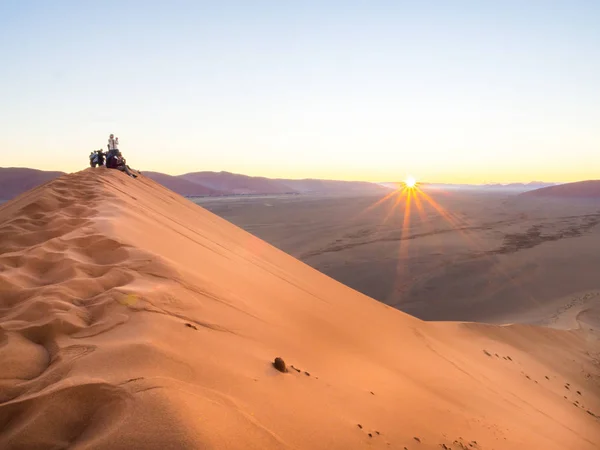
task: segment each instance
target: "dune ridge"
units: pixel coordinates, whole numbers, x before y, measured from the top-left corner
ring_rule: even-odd
[[[471,323],[426,323],[375,301],[331,279],[143,176],[134,181],[116,170],[89,170],[62,176],[0,207],[0,448],[148,449],[183,448],[285,448],[512,449],[516,448],[593,449],[600,447],[600,348],[595,330],[559,330],[526,325],[496,326]],[[270,364],[276,356],[285,359],[289,372],[281,373]]]

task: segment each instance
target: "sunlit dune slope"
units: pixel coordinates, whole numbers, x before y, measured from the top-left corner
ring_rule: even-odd
[[[600,445],[600,350],[596,335],[585,330],[565,331],[534,327],[422,322],[349,289],[144,177],[134,180],[117,171],[91,169],[57,179],[0,206],[0,448],[147,449],[213,448],[224,449],[351,449],[355,448],[432,449],[597,449]],[[276,356],[285,359],[289,372],[279,373],[271,363]]]

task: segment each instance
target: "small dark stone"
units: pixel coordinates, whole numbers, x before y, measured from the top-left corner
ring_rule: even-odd
[[[576,391],[578,395],[582,395],[580,391]]]
[[[417,437],[412,438],[419,443],[421,443],[421,440]]]
[[[363,428],[361,424],[357,424],[357,425],[361,430]]]
[[[371,394],[374,395],[375,395],[374,392],[370,391]]]
[[[549,380],[551,379],[547,376],[544,377],[548,380]]]
[[[190,328],[194,328],[192,329],[197,330],[197,327],[189,323],[185,323],[185,326]]]
[[[310,376],[310,373],[305,371],[306,372],[304,372],[306,376]]]
[[[377,435],[380,435],[380,432],[379,431],[375,431]]]
[[[507,359],[511,361],[512,361],[512,358],[509,356],[507,356]]]
[[[483,351],[486,355],[490,357],[492,356],[488,351],[484,349]]]
[[[279,371],[283,373],[288,372],[286,365],[283,359],[279,357],[276,357],[273,363],[273,366]]]
[[[370,434],[369,432],[368,435],[371,439],[372,435],[371,432]]]

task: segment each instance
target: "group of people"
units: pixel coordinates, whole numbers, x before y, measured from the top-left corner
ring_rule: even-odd
[[[106,154],[102,149],[94,151],[90,154],[90,167],[102,166],[123,171],[128,175],[134,178],[138,177],[127,164],[118,147],[119,145],[119,138],[114,136],[114,134],[110,134],[107,146],[108,150]]]

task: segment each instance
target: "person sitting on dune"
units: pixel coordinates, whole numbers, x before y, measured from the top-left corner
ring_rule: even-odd
[[[119,142],[118,137],[115,137],[114,134],[110,134],[108,141],[108,152],[106,156],[106,167],[120,170],[124,172],[128,175],[134,178],[138,177],[130,169],[118,148]]]

